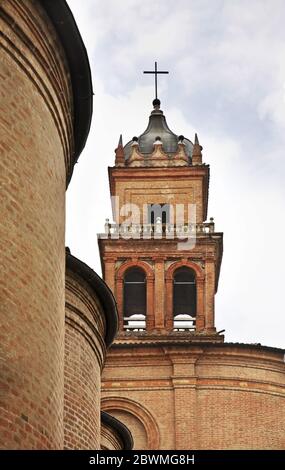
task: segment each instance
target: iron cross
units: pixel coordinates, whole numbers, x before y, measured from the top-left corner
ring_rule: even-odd
[[[142,73],[151,74],[155,74],[155,97],[157,100],[157,75],[160,74],[167,74],[170,72],[166,71],[158,71],[157,68],[157,62],[155,62],[155,70],[153,71],[145,71]]]

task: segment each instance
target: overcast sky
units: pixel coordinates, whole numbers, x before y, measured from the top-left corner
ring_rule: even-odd
[[[114,152],[121,132],[125,143],[145,130],[154,97],[153,77],[142,72],[153,68],[156,59],[160,70],[169,70],[169,75],[159,77],[159,97],[170,128],[178,135],[182,134],[193,140],[196,131],[203,149],[203,161],[210,164],[209,217],[215,217],[216,231],[224,231],[224,254],[218,293],[216,297],[216,325],[218,330],[225,329],[226,341],[260,343],[271,346],[284,347],[285,311],[285,250],[284,246],[285,162],[285,0],[143,0],[68,0],[86,46],[92,70],[94,93],[94,111],[92,125],[87,144],[75,168],[73,177],[67,193],[67,244],[73,253],[101,274],[96,234],[103,231],[105,218],[111,218],[107,167],[114,164]]]

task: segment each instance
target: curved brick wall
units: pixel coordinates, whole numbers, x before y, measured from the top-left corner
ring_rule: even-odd
[[[106,347],[113,338],[117,327],[117,314],[113,296],[103,281],[86,265],[68,253],[67,258],[66,283],[65,346],[64,375],[65,379],[64,390],[64,448],[69,449],[100,449],[100,412],[101,374],[106,353]],[[100,287],[105,290],[100,292]]]
[[[73,102],[71,78],[66,52],[43,5],[48,2],[31,0],[5,0],[0,2],[0,61],[1,65],[0,84],[0,183],[1,187],[0,208],[1,271],[0,288],[1,308],[0,317],[0,447],[8,449],[46,449],[63,447],[63,368],[64,346],[64,285],[65,263],[64,237],[65,221],[65,187],[73,169],[76,142],[73,135]],[[66,19],[72,36],[80,37],[68,15]],[[59,0],[56,7],[66,7],[65,2]],[[50,2],[50,10],[56,4]],[[67,26],[61,24],[62,31]]]
[[[197,405],[197,447],[204,449],[211,448],[242,449],[284,449],[285,443],[285,375],[284,352],[275,352],[266,348],[250,348],[250,346],[242,348],[227,345],[223,348],[210,348],[207,353],[197,363],[196,369],[198,374]]]
[[[141,416],[142,423],[154,430],[154,427],[146,417],[146,411],[156,424],[158,435],[156,442],[148,443],[149,448],[174,449],[284,449],[285,443],[285,374],[284,351],[260,346],[232,344],[208,344],[194,345],[172,344],[156,345],[150,341],[143,345],[128,343],[118,339],[119,344],[114,344],[108,353],[102,381],[103,409],[111,412],[129,427],[133,435],[135,449],[145,448],[140,431],[123,417],[127,410],[136,410],[136,416]]]

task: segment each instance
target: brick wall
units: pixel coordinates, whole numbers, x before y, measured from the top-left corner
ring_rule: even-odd
[[[140,210],[140,220],[133,220],[134,223],[150,223],[146,220],[148,215],[142,211],[145,204],[173,204],[173,216],[174,220],[170,222],[188,223],[188,204],[196,204],[196,211],[197,223],[201,223],[207,216],[208,167],[190,167],[163,168],[121,168],[113,167],[109,169],[110,178],[111,194],[119,197],[118,213],[114,214],[114,218],[118,223],[122,223],[125,218],[122,213],[119,217],[119,210],[126,204],[136,204]],[[176,204],[183,204],[185,209],[180,212],[176,213]],[[129,217],[131,214],[124,214]]]
[[[73,146],[70,82],[63,51],[49,20],[41,9],[40,2],[11,0],[0,2],[0,26],[2,34],[0,40],[1,81],[0,92],[0,141],[1,159],[0,163],[1,193],[0,201],[1,279],[1,301],[0,350],[1,358],[0,381],[0,447],[10,449],[45,448],[61,448],[63,444],[63,373],[64,319],[64,271],[65,267],[64,234],[66,173]]]
[[[128,239],[99,239],[99,245],[104,273],[104,277],[109,286],[113,290],[117,300],[120,319],[123,319],[123,276],[126,269],[132,266],[139,266],[145,271],[147,278],[147,328],[150,332],[154,327],[158,330],[173,330],[173,274],[176,269],[182,266],[187,266],[195,271],[197,287],[197,330],[215,334],[214,307],[215,294],[219,276],[222,248],[222,234],[216,234],[214,241],[207,233],[206,235],[197,236],[195,247],[189,251],[187,247],[177,250],[177,240],[158,239],[146,240]],[[224,339],[220,336],[219,340]]]
[[[100,399],[101,371],[106,350],[104,339],[106,328],[103,309],[96,294],[80,276],[68,269],[66,275],[66,317],[64,379],[64,448],[69,449],[100,449]]]
[[[259,346],[226,344],[208,345],[166,345],[123,345],[123,339],[120,345],[113,346],[108,354],[102,380],[103,408],[127,424],[133,435],[135,449],[275,449],[284,449],[285,441],[285,367],[283,359],[284,351]]]

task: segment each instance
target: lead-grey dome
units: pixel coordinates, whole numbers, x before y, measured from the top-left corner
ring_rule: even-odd
[[[154,148],[153,145],[157,137],[161,138],[163,151],[167,154],[175,154],[178,150],[178,141],[181,139],[169,129],[163,112],[160,108],[160,100],[156,99],[153,102],[154,109],[151,113],[147,129],[138,138],[138,145],[140,153],[147,155],[152,153]],[[185,146],[185,151],[190,160],[192,156],[193,144],[189,139],[183,138],[183,143]],[[133,141],[129,141],[124,147],[125,160],[129,158]]]

